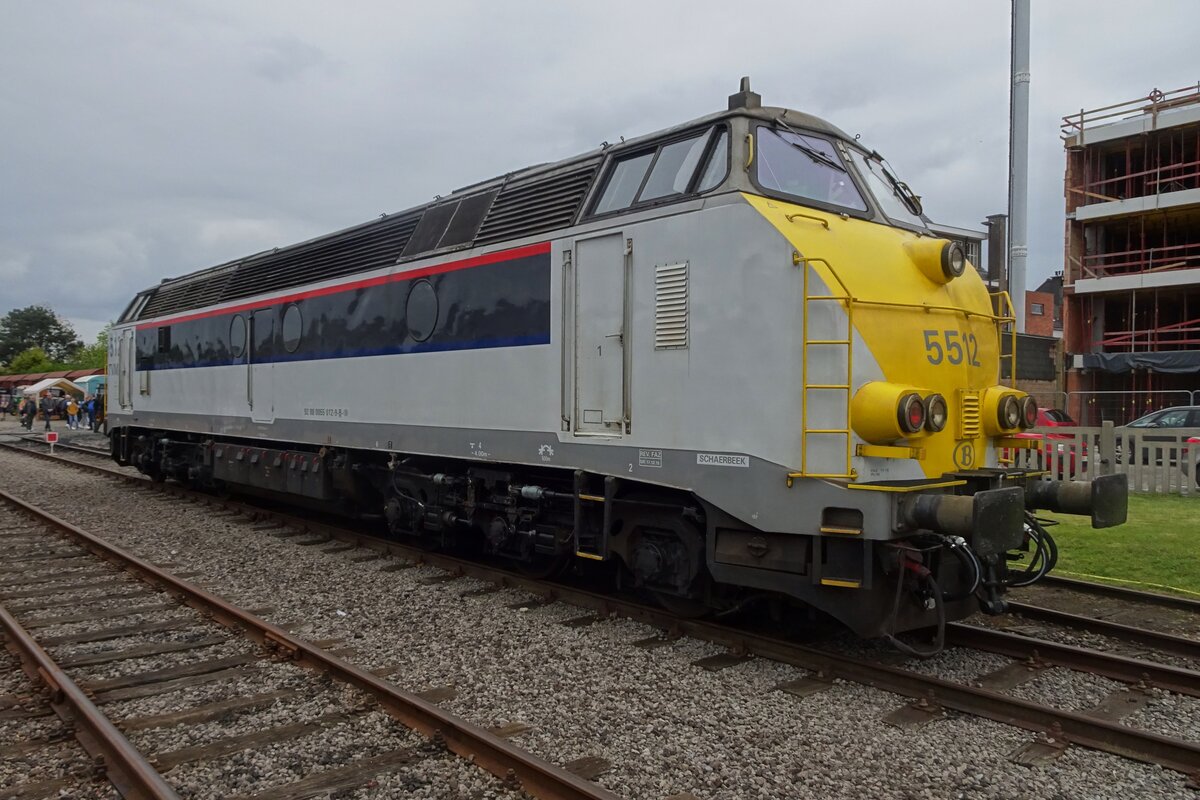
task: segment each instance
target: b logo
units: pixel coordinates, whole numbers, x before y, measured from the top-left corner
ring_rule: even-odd
[[[959,443],[955,449],[953,456],[954,461],[957,467],[961,469],[968,469],[972,467],[974,463],[974,448],[972,442],[968,441],[964,441]]]

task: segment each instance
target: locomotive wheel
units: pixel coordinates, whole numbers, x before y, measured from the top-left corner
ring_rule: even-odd
[[[699,618],[712,612],[706,601],[707,594],[704,589],[710,579],[703,561],[704,543],[703,533],[677,513],[657,507],[639,507],[633,506],[622,521],[621,529],[614,542],[614,550],[620,553],[625,569],[636,576],[640,564],[643,569],[657,567],[661,570],[670,569],[666,561],[672,557],[680,558],[691,570],[693,576],[689,585],[690,598],[654,586],[654,581],[644,574],[641,580],[644,591],[670,612],[684,618]],[[671,535],[686,554],[681,556],[678,550],[665,551],[658,547],[645,548],[640,563],[638,550],[643,547],[643,537],[658,537],[658,544],[665,542],[661,538],[663,534]],[[630,500],[644,499],[640,495],[633,495]],[[646,500],[657,502],[658,498],[646,496]]]

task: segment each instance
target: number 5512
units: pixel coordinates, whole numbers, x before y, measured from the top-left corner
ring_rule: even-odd
[[[982,366],[978,360],[978,341],[974,333],[963,333],[957,330],[931,330],[923,330],[925,350],[927,359],[932,365],[939,365],[944,362],[955,365],[966,363],[971,366]]]

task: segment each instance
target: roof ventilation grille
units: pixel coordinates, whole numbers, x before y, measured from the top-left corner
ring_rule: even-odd
[[[220,300],[226,301],[336,278],[341,276],[387,268],[395,263],[411,237],[422,215],[418,213],[388,217],[329,236],[246,259],[239,264]]]
[[[580,167],[547,177],[541,176],[523,181],[515,181],[504,186],[496,198],[483,221],[474,242],[476,246],[495,242],[514,239],[569,226],[575,217],[598,167],[599,160]]]

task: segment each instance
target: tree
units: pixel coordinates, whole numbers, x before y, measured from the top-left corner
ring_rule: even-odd
[[[68,361],[83,344],[78,338],[72,326],[60,318],[48,307],[35,305],[20,309],[14,309],[0,319],[0,362],[9,362],[9,368],[12,369],[11,361],[19,354],[32,348],[40,348],[51,361]]]
[[[96,369],[105,367],[109,337],[109,333],[113,323],[109,322],[98,334],[96,342],[80,349],[72,360],[76,369]]]
[[[46,372],[52,370],[52,363],[44,350],[39,347],[32,347],[14,356],[9,363],[9,370],[11,374],[21,374]]]

